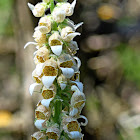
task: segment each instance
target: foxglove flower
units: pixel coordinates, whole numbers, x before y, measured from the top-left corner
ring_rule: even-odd
[[[76,2],[75,0],[70,4],[67,0],[62,0],[56,3],[52,0],[42,0],[43,1],[35,5],[35,6],[29,3],[27,4],[35,17],[40,17],[38,25],[35,29],[33,36],[35,42],[29,42],[23,47],[26,48],[29,46],[35,46],[36,50],[33,54],[33,59],[36,66],[32,73],[32,78],[34,83],[29,86],[29,93],[32,95],[36,93],[40,94],[43,98],[38,102],[37,107],[35,110],[35,120],[34,124],[39,131],[34,133],[32,136],[32,140],[58,140],[60,139],[83,140],[84,135],[82,133],[81,126],[86,126],[88,122],[87,118],[80,113],[85,105],[86,98],[83,92],[83,85],[80,81],[80,70],[81,62],[78,57],[74,56],[77,52],[79,50],[77,42],[73,39],[81,33],[76,32],[76,29],[82,25],[83,23],[76,24],[65,16],[70,16],[73,14]],[[50,7],[51,14],[45,15],[45,10]],[[79,118],[84,120],[84,122],[78,122]]]

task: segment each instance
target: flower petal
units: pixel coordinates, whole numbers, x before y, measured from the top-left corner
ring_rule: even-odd
[[[66,84],[64,83],[60,83],[60,86],[63,91],[66,87]]]
[[[42,125],[43,124],[45,120],[39,119],[41,120],[36,120],[35,123],[36,128],[38,128],[40,130],[44,129]]]
[[[39,26],[35,28],[35,31],[38,30],[42,33],[44,33],[42,34],[48,33],[48,28],[45,26]]]
[[[78,113],[78,109],[77,108],[73,108],[70,112],[69,115],[73,117],[74,116]]]
[[[71,78],[74,74],[74,70],[71,68],[64,68],[60,67],[60,68],[62,71],[63,75],[67,78]]]
[[[81,92],[83,92],[83,83],[81,82],[71,81],[71,83],[75,83]]]
[[[81,22],[79,23],[75,25],[74,26],[75,31],[76,29],[83,25],[83,22]]]
[[[77,57],[72,57],[77,61],[77,65],[78,69],[80,68],[81,64],[81,60]]]
[[[25,49],[30,45],[37,45],[37,43],[35,42],[29,42],[25,44],[24,49]]]
[[[75,0],[71,3],[71,7],[74,9],[76,4],[76,0]]]
[[[43,76],[42,78],[42,82],[46,88],[49,88],[53,83],[56,77],[57,76]]]
[[[33,10],[35,6],[33,4],[29,3],[28,2],[28,6],[31,11]]]
[[[42,74],[43,68],[44,63],[40,63],[36,65],[36,69],[35,70],[37,75],[40,76]]]
[[[81,139],[83,135],[81,135],[83,134],[78,131],[72,131],[68,133],[68,134],[71,139]]]
[[[58,56],[61,54],[62,50],[62,45],[58,45],[54,46],[51,46],[51,48],[52,52]]]
[[[31,95],[35,93],[40,93],[42,88],[42,84],[38,83],[34,83],[30,85],[29,90],[29,91]]]
[[[43,99],[41,102],[41,104],[47,108],[49,108],[50,102],[54,99],[52,98],[48,99]]]
[[[75,33],[71,33],[67,35],[64,39],[66,41],[70,41],[74,39],[74,37],[78,36],[76,35],[82,35],[78,32],[73,32]]]
[[[85,120],[85,123],[81,122],[82,127],[83,126],[86,126],[88,124],[88,120],[85,116],[81,115],[77,118],[81,118]]]

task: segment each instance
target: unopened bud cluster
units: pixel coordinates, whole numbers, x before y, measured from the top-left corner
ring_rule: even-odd
[[[35,17],[41,17],[33,35],[35,42],[29,42],[23,47],[25,48],[30,45],[35,45],[37,50],[34,53],[34,62],[36,67],[32,73],[32,77],[34,81],[34,83],[30,85],[29,90],[30,94],[38,93],[42,95],[42,99],[37,105],[35,112],[35,126],[40,130],[32,135],[32,140],[83,140],[83,135],[81,132],[81,126],[85,126],[88,122],[86,116],[80,115],[82,110],[85,105],[86,100],[83,91],[83,84],[79,81],[80,73],[79,69],[81,65],[81,61],[78,57],[74,56],[77,52],[78,48],[77,42],[72,39],[81,33],[75,31],[82,23],[76,25],[69,19],[65,17],[73,15],[76,0],[74,0],[71,4],[64,0],[60,1],[56,0],[56,6],[53,0],[44,0],[36,5],[35,6],[29,3],[27,4]],[[45,15],[45,12],[49,7],[51,11],[51,14]],[[84,124],[83,122],[79,123],[77,119],[80,118],[84,119]]]

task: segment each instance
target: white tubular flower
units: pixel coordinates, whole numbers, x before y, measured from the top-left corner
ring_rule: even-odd
[[[58,59],[58,63],[61,70],[63,74],[66,78],[71,78],[74,74],[74,69],[72,67],[74,62],[71,56],[67,54],[65,54],[61,55]]]
[[[50,88],[46,88],[45,85],[42,90],[42,95],[44,99],[47,99],[54,98],[56,94],[56,88],[53,84]]]
[[[72,96],[71,99],[71,106],[75,108],[79,108],[82,107],[83,108],[85,104],[86,98],[85,99],[85,94],[83,92],[79,92],[81,91],[77,88],[79,87],[76,87],[74,84],[71,88],[72,91],[75,91]]]
[[[53,53],[58,56],[60,55],[62,51],[62,47],[63,43],[61,40],[61,38],[59,34],[59,32],[54,32],[49,38],[49,46],[50,46]]]
[[[31,134],[32,140],[46,140],[46,138],[45,134],[39,131],[37,132],[35,132],[32,136]]]
[[[62,74],[58,77],[57,81],[62,90],[64,90],[65,89],[67,84],[67,80],[65,76]]]
[[[57,76],[58,72],[57,66],[57,62],[52,58],[46,61],[45,62],[43,66],[43,74],[44,76],[42,78],[42,82],[46,88],[48,88],[52,85],[54,81]]]
[[[29,90],[29,91],[31,95],[35,93],[40,93],[43,85],[39,83],[34,83],[30,85]]]
[[[48,128],[47,129],[46,134],[48,138],[48,140],[52,140],[51,139],[55,140],[59,140],[60,136],[60,132],[59,127],[57,124],[54,124],[54,125]]]
[[[53,84],[50,88],[46,88],[45,85],[42,90],[42,95],[44,99],[41,101],[41,104],[45,106],[47,108],[49,108],[50,103],[54,98],[56,94],[56,88]]]
[[[49,120],[50,116],[51,116],[51,112],[50,108],[46,108],[45,106],[41,105],[39,105],[35,111],[35,116],[37,119],[48,120]]]
[[[40,18],[39,22],[39,26],[36,27],[35,30],[39,30],[41,33],[45,34],[50,32],[51,31],[51,27],[52,21],[51,20],[51,16],[43,16],[45,17]]]
[[[29,3],[28,2],[28,6],[32,12],[35,17],[40,17],[44,14],[46,9],[45,10],[46,6],[44,3],[39,3],[35,5],[35,6]]]
[[[46,43],[47,43],[47,38],[45,34],[43,34],[38,30],[36,30],[33,35],[34,39],[37,43],[37,45],[41,47]]]
[[[61,30],[61,36],[63,40],[69,42],[73,40],[75,36],[76,37],[78,35],[82,35],[80,33],[73,31],[73,29],[69,26],[67,26]]]
[[[59,23],[63,22],[66,16],[65,10],[64,10],[60,8],[56,7],[56,9],[55,7],[52,13],[52,17],[55,22]]]
[[[62,125],[65,132],[68,133],[73,131],[77,131],[81,132],[81,130],[80,125],[76,118],[74,118],[70,116],[66,116],[68,115],[64,116],[64,118],[62,120]]]

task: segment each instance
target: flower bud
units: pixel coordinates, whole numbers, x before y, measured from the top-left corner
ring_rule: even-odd
[[[42,3],[38,3],[38,5],[37,3],[32,11],[33,15],[36,17],[41,17],[45,12],[45,5]]]
[[[67,16],[71,16],[73,14],[76,3],[76,0],[75,0],[71,3],[73,4],[67,3],[69,2],[62,3],[58,3],[57,6],[60,7],[65,11],[66,15]]]
[[[63,22],[66,16],[66,14],[64,10],[60,8],[56,8],[58,7],[54,8],[53,13],[52,11],[53,20],[58,23],[59,23]]]

